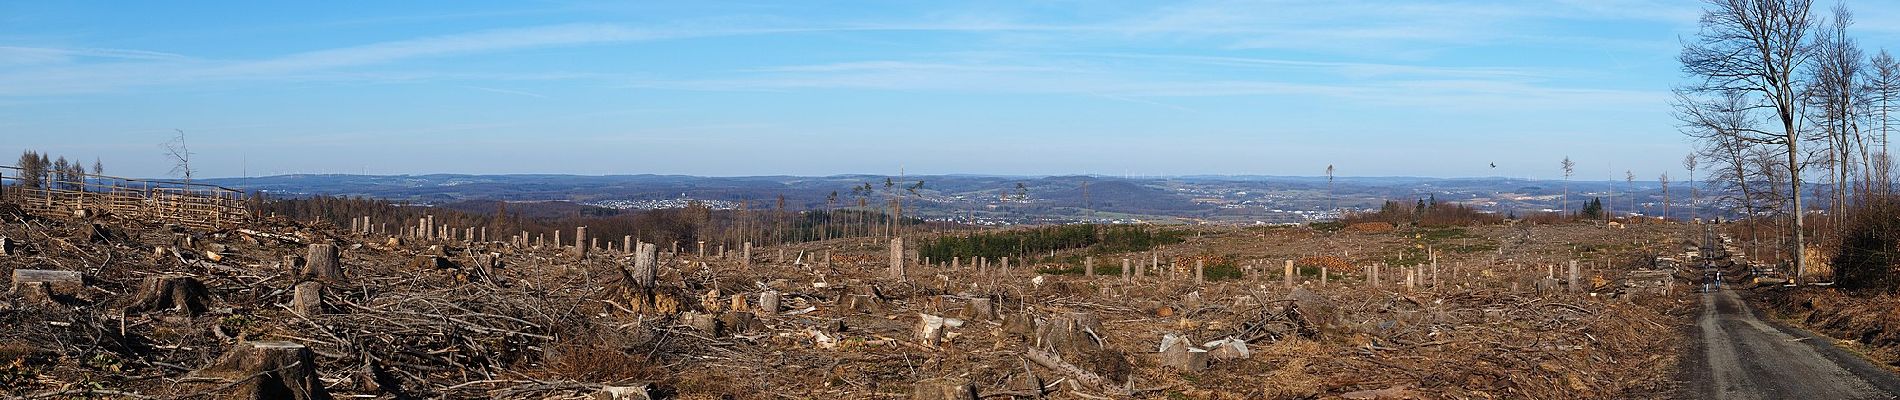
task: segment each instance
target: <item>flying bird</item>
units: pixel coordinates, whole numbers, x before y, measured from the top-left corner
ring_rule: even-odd
[[[1498,166],[1493,162],[1491,164],[1490,162],[1490,167],[1494,169]]]

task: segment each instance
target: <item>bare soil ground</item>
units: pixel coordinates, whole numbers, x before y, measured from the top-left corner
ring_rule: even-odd
[[[77,271],[85,275],[85,288],[44,300],[10,290],[0,306],[0,393],[21,399],[102,395],[160,398],[220,397],[283,374],[232,378],[199,373],[223,354],[252,341],[286,341],[309,346],[318,382],[327,396],[374,398],[585,398],[629,386],[654,397],[770,399],[1127,398],[1257,399],[1262,398],[1667,398],[1679,395],[1673,379],[1696,298],[1686,286],[1668,295],[1626,296],[1623,273],[1680,250],[1681,227],[1644,224],[1621,230],[1588,224],[1327,233],[1301,228],[1245,229],[1195,228],[1199,235],[1155,253],[1099,256],[1097,263],[1216,256],[1246,265],[1241,278],[1197,284],[1189,273],[1163,271],[1134,279],[1038,274],[1033,266],[985,270],[912,265],[903,279],[886,276],[888,249],[882,239],[845,239],[784,247],[758,249],[751,260],[663,253],[656,286],[640,288],[629,280],[627,255],[600,251],[581,259],[555,248],[519,248],[501,243],[429,242],[349,235],[333,228],[278,221],[230,231],[202,232],[101,216],[85,219],[36,217],[0,206],[0,232],[17,246],[0,260],[0,277],[20,268]],[[325,285],[321,313],[293,312],[298,260],[310,243],[337,243],[347,279]],[[204,311],[142,307],[144,278],[163,275],[195,278],[210,295]],[[1185,337],[1192,348],[1230,337],[1247,343],[1245,358],[1210,353],[1206,368],[1169,366],[1158,350],[1166,335]],[[1309,270],[1289,289],[1280,272],[1285,259],[1329,256],[1356,267],[1384,262],[1381,283],[1368,282],[1364,269],[1331,270],[1325,285]],[[1582,291],[1568,292],[1545,277],[1568,260],[1580,260]],[[1426,264],[1438,255],[1438,280],[1423,267],[1409,289],[1397,267]],[[940,337],[919,338],[919,326],[936,317],[952,318]],[[760,309],[766,292],[781,294],[779,309]],[[828,251],[835,263],[816,263]]]

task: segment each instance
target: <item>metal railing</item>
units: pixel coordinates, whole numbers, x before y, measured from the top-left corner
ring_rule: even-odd
[[[29,186],[23,178],[23,170],[14,166],[0,166],[0,200],[16,203],[29,212],[44,215],[71,215],[77,210],[101,211],[121,216],[156,222],[174,223],[198,229],[222,229],[242,222],[250,217],[243,191],[208,184],[128,178],[91,174],[81,174],[76,181],[52,176],[42,177],[39,185]]]

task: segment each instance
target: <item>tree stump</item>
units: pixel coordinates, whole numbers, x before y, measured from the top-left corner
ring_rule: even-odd
[[[719,320],[720,326],[725,329],[725,333],[743,333],[751,331],[759,327],[756,316],[752,312],[742,311],[728,311],[720,315]]]
[[[904,260],[905,252],[903,239],[901,238],[893,238],[890,243],[890,265],[888,273],[891,278],[898,279],[903,279],[905,276],[905,267]]]
[[[759,294],[759,310],[766,315],[777,315],[780,308],[781,294],[776,291],[766,291]]]
[[[327,400],[332,398],[318,378],[313,352],[301,344],[283,341],[241,342],[205,367],[191,373],[196,377],[219,378],[236,384],[226,389],[229,396],[224,398],[255,400],[282,399],[305,400]]]
[[[1160,353],[1161,363],[1165,366],[1186,372],[1197,372],[1207,368],[1207,350],[1193,348],[1188,345],[1188,340],[1170,335],[1164,338]]]
[[[570,248],[569,252],[571,256],[578,258],[586,258],[590,245],[588,236],[587,227],[576,227],[576,232],[574,246]]]
[[[934,378],[916,382],[913,386],[911,400],[977,400],[977,390],[973,384],[963,380],[958,380],[951,378]]]
[[[1090,313],[1071,313],[1066,315],[1048,318],[1045,323],[1035,327],[1036,343],[1041,347],[1055,350],[1060,354],[1078,355],[1104,349],[1103,343],[1098,340],[1102,331],[1099,318]]]
[[[291,309],[305,316],[319,315],[323,313],[323,306],[322,297],[324,289],[322,282],[308,281],[297,284],[294,288]]]
[[[646,243],[638,243],[635,255],[633,268],[630,273],[635,285],[642,288],[653,288],[657,275],[656,248],[654,244]]]
[[[713,337],[723,336],[722,321],[713,315],[694,312],[688,312],[681,314],[680,319],[684,325]]]
[[[340,260],[340,254],[338,248],[334,244],[321,243],[309,245],[305,264],[300,274],[305,278],[315,279],[335,283],[340,283],[346,280]]]
[[[640,384],[632,386],[603,386],[600,391],[592,395],[589,399],[598,400],[650,400],[661,397],[654,389],[652,385],[646,384]]]
[[[972,320],[980,320],[984,321],[996,319],[996,314],[993,302],[989,297],[972,297],[968,299],[967,306],[964,313],[965,317]]]
[[[922,345],[934,347],[938,346],[947,335],[947,329],[960,327],[965,323],[961,320],[954,318],[946,318],[934,315],[919,313],[920,319],[914,334]]]
[[[126,312],[131,313],[143,313],[176,310],[191,316],[195,316],[207,310],[209,292],[197,278],[186,276],[152,276],[144,279],[140,289]]]
[[[1332,330],[1338,325],[1339,317],[1332,302],[1317,293],[1305,288],[1295,288],[1289,295],[1293,308],[1293,318],[1309,336],[1315,336],[1323,332]]]
[[[60,304],[52,293],[49,285],[45,282],[27,282],[25,283],[16,283],[12,291],[23,300],[27,304],[54,305]]]

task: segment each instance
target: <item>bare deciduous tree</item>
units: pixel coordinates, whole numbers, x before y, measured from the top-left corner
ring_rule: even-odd
[[[1661,186],[1663,197],[1661,218],[1667,221],[1670,202],[1669,187],[1670,180],[1667,172],[1665,171],[1658,176],[1658,181]]]
[[[1869,115],[1877,131],[1877,136],[1872,140],[1877,144],[1871,167],[1879,194],[1892,194],[1892,186],[1890,182],[1894,179],[1888,143],[1891,130],[1892,112],[1894,108],[1893,102],[1900,99],[1900,65],[1887,50],[1883,49],[1872,57],[1868,64],[1869,70],[1864,76],[1863,88],[1865,93],[1862,98],[1867,102]]]
[[[191,182],[194,172],[190,164],[192,152],[187,148],[184,131],[175,128],[176,135],[170,140],[159,145],[165,150],[167,156],[173,160],[174,165],[170,172],[173,176],[180,176],[187,182]]]
[[[1698,159],[1694,153],[1685,155],[1683,161],[1683,165],[1688,172],[1690,194],[1689,205],[1689,220],[1694,221],[1698,216],[1698,210],[1699,190],[1695,183],[1696,176],[1695,171],[1698,165]]]
[[[1567,201],[1568,195],[1568,181],[1574,172],[1575,163],[1566,155],[1560,164],[1564,177],[1564,192],[1561,203],[1562,204],[1561,209],[1564,215],[1568,215]]]
[[[1679,57],[1683,70],[1695,81],[1676,88],[1679,98],[1742,95],[1741,111],[1761,118],[1746,118],[1746,123],[1729,130],[1739,139],[1754,143],[1781,146],[1786,158],[1786,173],[1790,193],[1800,193],[1800,144],[1802,129],[1802,77],[1797,72],[1814,60],[1814,49],[1811,31],[1814,22],[1811,16],[1812,0],[1707,0],[1708,7],[1700,20],[1700,29],[1695,39],[1684,43]],[[1799,196],[1792,196],[1792,239],[1788,251],[1793,257],[1797,276],[1805,271],[1805,264],[1799,256],[1805,243],[1802,205]],[[1723,105],[1727,102],[1689,102],[1688,105]],[[1761,126],[1757,120],[1772,120],[1774,126]]]
[[[1637,196],[1635,195],[1633,187],[1634,175],[1632,170],[1626,170],[1626,191],[1631,199],[1631,206],[1628,212],[1634,217],[1640,210],[1638,204],[1639,200]]]
[[[1335,213],[1338,211],[1337,202],[1337,196],[1334,187],[1334,176],[1335,170],[1334,165],[1330,164],[1326,167],[1325,172],[1328,182],[1328,194],[1331,199],[1331,207]]]

